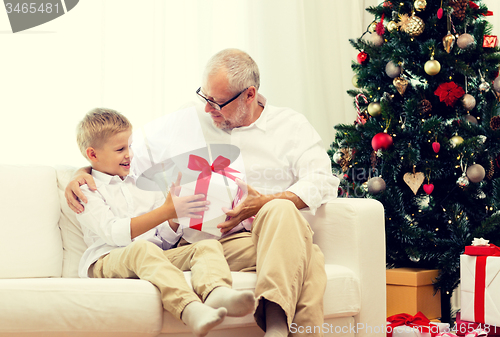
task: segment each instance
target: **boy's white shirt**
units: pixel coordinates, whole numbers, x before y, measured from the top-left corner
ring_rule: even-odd
[[[156,191],[146,191],[139,189],[136,185],[136,178],[133,174],[128,176],[123,180],[118,176],[112,176],[93,169],[92,174],[97,187],[97,191],[90,191],[87,185],[82,185],[82,191],[88,199],[84,212],[76,215],[84,236],[84,240],[88,247],[81,258],[79,266],[79,276],[84,278],[88,277],[88,268],[102,256],[117,248],[126,246],[133,241],[142,239],[152,242],[164,250],[172,248],[182,234],[174,232],[167,221],[133,239],[131,237],[130,223],[133,218],[149,212],[162,205],[165,200],[163,193]]]

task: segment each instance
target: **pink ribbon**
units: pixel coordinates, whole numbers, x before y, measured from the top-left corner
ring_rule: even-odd
[[[218,156],[214,161],[212,165],[209,164],[207,160],[202,157],[195,155],[190,155],[189,157],[188,168],[195,171],[201,171],[197,179],[197,181],[194,194],[204,194],[206,199],[211,178],[213,172],[220,174],[235,181],[237,177],[229,173],[239,173],[238,171],[228,167],[232,161],[222,156]],[[204,211],[196,213],[203,217],[200,219],[192,219],[191,217],[189,227],[201,231],[203,221]]]

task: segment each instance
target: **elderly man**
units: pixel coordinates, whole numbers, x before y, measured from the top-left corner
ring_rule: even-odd
[[[222,232],[226,233],[242,222],[247,223],[244,229],[220,238],[231,271],[257,271],[255,294],[259,301],[255,316],[256,322],[266,332],[265,337],[287,336],[292,322],[299,326],[320,327],[323,323],[323,297],[326,281],[323,253],[312,242],[313,231],[298,210],[308,206],[312,212],[337,194],[338,179],[332,175],[330,163],[319,136],[303,115],[287,108],[280,108],[269,105],[264,97],[258,93],[260,78],[258,67],[252,58],[244,52],[236,49],[226,49],[213,56],[206,66],[202,86],[196,92],[205,105],[204,112],[198,112],[206,143],[232,144],[239,147],[244,161],[248,185],[238,180],[241,188],[247,191],[246,198],[232,210],[226,212],[230,219],[218,225]],[[84,208],[75,197],[85,200],[78,187],[86,182],[93,188],[91,177],[84,173],[71,182],[66,190],[68,203],[73,210],[79,212]],[[186,244],[205,238],[199,233],[185,231],[180,244]],[[308,336],[323,336],[319,331]]]

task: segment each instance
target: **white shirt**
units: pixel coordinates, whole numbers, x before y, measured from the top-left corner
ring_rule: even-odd
[[[210,115],[205,112],[203,104],[197,104],[196,108],[201,126],[206,142],[210,144],[231,144],[236,146],[240,149],[245,168],[246,178],[247,183],[262,194],[272,194],[285,191],[293,192],[306,204],[314,214],[319,206],[331,199],[336,198],[339,184],[339,179],[332,174],[331,163],[319,135],[303,115],[289,108],[275,107],[268,104],[263,96],[258,95],[259,104],[264,108],[259,118],[249,126],[235,128],[229,131],[220,130],[213,125]],[[173,242],[181,235],[189,242],[195,242],[200,240],[214,237],[209,234],[188,228],[178,233],[176,237],[168,237]],[[141,160],[137,155],[134,159]],[[134,142],[131,147],[134,151]]]
[[[171,248],[176,242],[167,240],[167,236],[175,239],[178,235],[173,232],[167,221],[133,239],[131,237],[130,222],[132,218],[149,212],[163,204],[165,199],[161,192],[144,191],[136,187],[134,175],[129,175],[123,180],[118,176],[112,176],[92,169],[92,174],[97,187],[97,191],[91,191],[86,184],[80,187],[88,200],[83,212],[77,215],[84,236],[84,240],[88,247],[81,258],[79,266],[79,276],[84,278],[88,277],[88,270],[91,264],[98,260],[102,256],[119,247],[124,247],[136,240],[143,239],[154,243],[164,250]]]

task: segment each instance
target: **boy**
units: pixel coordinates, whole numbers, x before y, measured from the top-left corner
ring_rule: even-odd
[[[89,202],[83,212],[77,215],[88,247],[80,260],[79,277],[110,278],[140,278],[151,282],[160,290],[163,307],[187,325],[196,336],[205,336],[212,328],[221,323],[226,316],[243,316],[254,311],[255,299],[252,291],[238,291],[231,289],[231,274],[220,243],[215,240],[205,240],[195,244],[174,248],[175,242],[167,241],[168,233],[177,232],[178,224],[168,221],[175,218],[186,217],[197,218],[196,213],[207,209],[208,201],[202,201],[203,194],[178,198],[180,177],[172,186],[166,200],[160,192],[150,192],[141,190],[135,186],[135,176],[129,175],[132,156],[130,148],[131,124],[123,115],[111,109],[94,109],[87,114],[77,127],[77,141],[81,152],[91,163],[93,176],[97,185],[97,191],[90,191],[86,185],[81,187]],[[192,291],[185,280],[182,270],[192,270]]]

